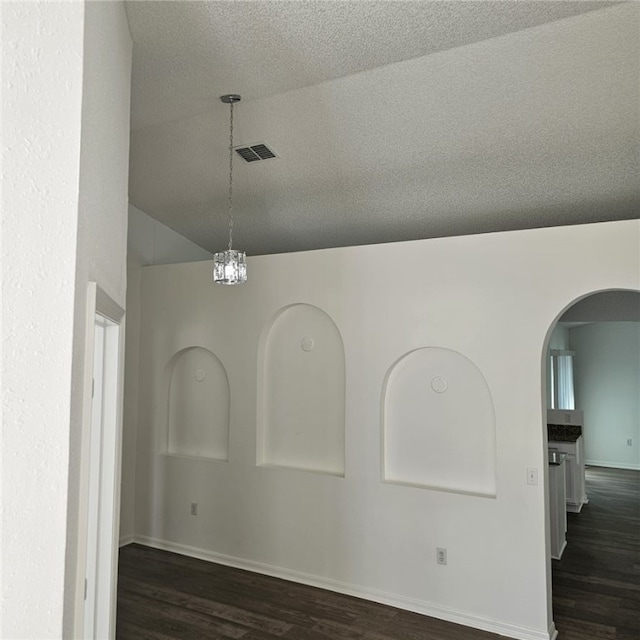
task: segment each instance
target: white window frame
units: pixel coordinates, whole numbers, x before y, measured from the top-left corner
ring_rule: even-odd
[[[573,358],[575,355],[575,351],[552,349],[550,352],[550,358],[549,362],[550,370],[550,389],[551,393],[550,404],[550,409],[564,409],[571,410],[575,409],[575,398],[573,372]]]

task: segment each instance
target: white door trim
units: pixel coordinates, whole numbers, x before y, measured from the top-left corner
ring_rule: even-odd
[[[85,340],[81,452],[80,465],[80,484],[78,510],[79,518],[79,530],[75,598],[74,637],[84,637],[84,608],[85,580],[87,568],[87,544],[89,505],[89,494],[90,450],[92,418],[92,396],[94,365],[95,319],[98,313],[117,325],[118,342],[116,362],[111,364],[116,368],[117,388],[112,391],[109,426],[110,447],[109,458],[106,462],[112,480],[106,488],[110,496],[108,500],[112,527],[101,535],[104,551],[109,557],[109,596],[100,598],[100,605],[103,609],[102,620],[109,620],[103,625],[108,628],[107,637],[113,638],[115,634],[120,497],[124,362],[124,310],[114,301],[94,282],[89,282],[87,288],[87,299],[85,319]]]

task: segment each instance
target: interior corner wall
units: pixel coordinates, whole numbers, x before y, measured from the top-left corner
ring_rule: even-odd
[[[71,396],[74,295],[78,214],[78,172],[80,161],[84,8],[83,3],[44,3],[2,2],[3,91],[2,98],[3,152],[3,418],[2,441],[2,638],[62,638]]]
[[[65,588],[64,637],[79,637],[82,622],[87,496],[85,477],[88,460],[89,425],[83,423],[85,365],[87,289],[88,282],[94,282],[121,308],[126,309],[126,269],[130,95],[132,44],[123,2],[85,2],[84,27],[82,116],[81,121],[81,151],[79,169],[78,229],[76,254],[71,419],[69,443],[68,525]]]
[[[571,349],[575,351],[574,364],[574,379],[576,398],[576,407],[584,411],[584,438],[586,463],[592,465],[628,469],[640,469],[640,322],[601,322],[571,328],[569,332]]]
[[[549,349],[565,350],[569,349],[569,337],[568,328],[562,326],[556,325],[550,338],[549,343]]]
[[[135,508],[135,488],[138,410],[138,389],[140,322],[140,291],[141,271],[143,265],[168,264],[209,260],[213,257],[211,253],[151,217],[129,203],[128,210],[126,320],[125,366],[124,391],[122,466],[121,486],[120,539],[121,545],[131,542],[134,536]]]
[[[640,220],[273,255],[249,258],[249,280],[240,287],[217,287],[211,283],[210,262],[142,268],[140,360],[135,538],[139,542],[337,590],[517,638],[548,640],[553,629],[548,594],[551,572],[545,500],[546,417],[542,407],[543,352],[550,327],[562,310],[589,292],[613,288],[640,289]],[[438,347],[458,352],[475,365],[486,381],[495,415],[495,497],[447,488],[437,481],[438,488],[382,482],[381,412],[385,377],[402,356],[424,347]],[[344,476],[256,463],[260,343],[266,326],[280,311],[297,304],[313,305],[332,319],[343,341],[345,361],[345,459]],[[225,368],[232,393],[228,461],[168,454],[166,426],[166,370],[176,353],[194,345],[211,351]],[[419,373],[416,383],[427,393],[445,393],[457,380],[455,366],[450,376]],[[291,332],[296,359],[321,346],[302,325]],[[527,484],[527,467],[539,468],[541,481],[536,487]],[[548,247],[563,246],[564,261],[547,260]],[[448,566],[436,564],[436,547],[448,548]],[[474,423],[456,425],[462,439]],[[380,266],[402,264],[402,274]],[[198,516],[190,515],[190,503],[198,502]]]
[[[135,472],[137,441],[138,393],[139,345],[140,335],[140,305],[139,301],[141,266],[127,262],[126,320],[125,349],[123,417],[121,489],[119,537],[121,546],[132,541],[134,532],[135,494]]]
[[[168,264],[206,260],[210,260],[214,257],[210,252],[161,223],[133,205],[129,204],[128,225],[128,261],[131,266],[138,266],[158,264]]]

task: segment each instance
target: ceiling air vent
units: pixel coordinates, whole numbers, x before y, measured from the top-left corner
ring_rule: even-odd
[[[235,151],[248,163],[275,158],[278,156],[264,143],[259,143],[253,145],[236,147]]]

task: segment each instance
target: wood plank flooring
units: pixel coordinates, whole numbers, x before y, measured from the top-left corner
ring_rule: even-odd
[[[588,502],[579,514],[568,513],[567,547],[560,561],[553,561],[553,601],[554,617],[560,640],[640,640],[640,471],[631,471],[590,467],[586,473]]]
[[[120,640],[176,640],[238,638],[245,640],[455,640],[498,640],[500,636],[316,588],[132,544],[121,549],[120,554],[116,638]]]
[[[499,640],[500,636],[332,592],[132,544],[120,549],[117,624],[117,640],[189,640],[193,639],[296,640]],[[640,640],[640,472],[589,469],[587,477],[587,489],[590,499],[581,514],[569,514],[568,545],[562,560],[553,562],[554,616],[562,640]]]

